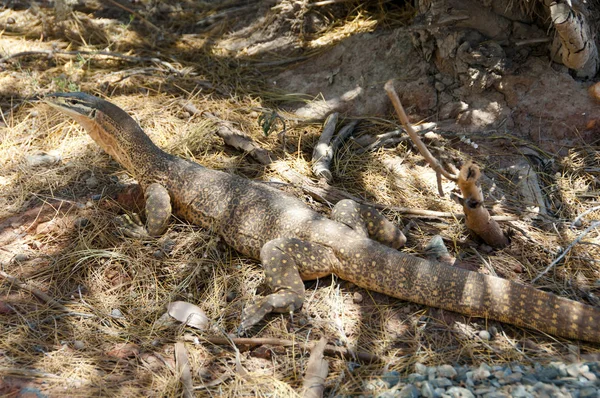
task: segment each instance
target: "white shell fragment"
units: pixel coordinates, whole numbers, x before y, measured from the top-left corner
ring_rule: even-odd
[[[209,320],[204,311],[194,304],[182,301],[175,301],[177,302],[172,302],[167,305],[168,314],[177,320],[191,327],[203,330],[207,329],[209,324]]]

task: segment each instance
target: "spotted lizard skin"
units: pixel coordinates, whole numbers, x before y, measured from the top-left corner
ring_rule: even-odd
[[[343,201],[337,204],[330,219],[310,209],[298,199],[267,185],[211,169],[167,154],[154,145],[138,125],[127,113],[107,101],[82,93],[47,95],[45,102],[80,122],[96,142],[135,176],[145,191],[146,197],[147,228],[151,235],[158,235],[165,229],[171,213],[192,223],[216,230],[228,244],[244,255],[261,261],[272,293],[245,309],[241,327],[248,328],[257,323],[269,312],[285,312],[300,309],[304,299],[304,281],[334,274],[361,287],[420,304],[446,309],[470,316],[492,319],[558,336],[600,343],[600,309],[511,281],[426,260],[395,250],[404,244],[405,238],[390,222],[375,211],[350,201]]]

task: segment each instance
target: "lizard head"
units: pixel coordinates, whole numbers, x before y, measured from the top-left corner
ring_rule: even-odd
[[[84,127],[90,136],[109,154],[131,172],[137,175],[140,170],[136,166],[138,162],[135,162],[134,157],[157,149],[135,120],[119,107],[109,102],[95,96],[80,92],[71,93],[55,93],[45,96],[43,101],[47,104],[72,118]]]

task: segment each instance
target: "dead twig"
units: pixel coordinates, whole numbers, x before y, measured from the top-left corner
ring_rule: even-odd
[[[313,165],[312,168],[313,174],[318,178],[322,178],[329,183],[332,182],[333,178],[330,168],[330,164],[333,157],[333,148],[330,143],[334,133],[338,119],[339,114],[336,111],[327,117],[324,123],[322,132],[318,142],[313,149],[312,158]]]
[[[421,154],[434,170],[436,174],[438,189],[440,196],[444,195],[441,183],[441,177],[442,175],[452,181],[456,181],[458,177],[448,172],[447,172],[437,160],[429,151],[412,126],[406,114],[396,91],[393,85],[393,81],[390,80],[385,84],[384,88],[393,104],[399,118],[411,139]]]
[[[264,345],[270,345],[288,347],[297,346],[304,350],[311,350],[315,344],[315,342],[310,343],[274,338],[234,338],[216,337],[208,336],[201,339],[209,343],[217,345],[228,345],[232,343],[239,345],[257,346]],[[381,361],[381,358],[373,354],[365,352],[354,352],[349,349],[330,345],[326,345],[324,349],[324,353],[344,359],[352,359],[353,357],[352,352],[356,358],[363,362],[369,363]]]
[[[588,214],[597,210],[600,210],[600,206],[596,206],[585,211],[578,216],[573,220],[571,224],[571,228],[575,228],[580,222],[582,218]]]
[[[138,13],[132,9],[125,6],[113,0],[108,0],[108,1],[117,7],[122,9],[130,13],[140,20],[146,25],[152,28],[157,31],[162,33],[161,29],[155,25],[150,22]]]
[[[216,134],[224,140],[226,144],[231,146],[246,153],[263,165],[269,165],[275,157],[271,152],[262,148],[243,132],[238,129],[230,122],[223,120],[208,112],[201,111],[191,103],[187,102],[182,103],[183,108],[191,114],[205,116],[216,123],[217,129]]]
[[[89,381],[77,378],[66,377],[59,375],[33,369],[16,368],[6,367],[0,367],[0,373],[3,377],[10,376],[32,378],[42,378],[57,379],[67,381],[69,382],[84,383]]]
[[[565,257],[568,252],[577,244],[579,243],[581,239],[585,236],[592,230],[600,226],[600,221],[595,221],[578,236],[563,252],[538,275],[532,279],[531,283],[533,284],[554,267],[561,259]]]
[[[69,56],[67,57],[78,56],[103,57],[119,59],[135,63],[142,62],[150,62],[164,66],[169,72],[179,75],[183,75],[184,73],[176,68],[170,63],[155,57],[140,57],[122,54],[120,53],[105,51],[76,51],[54,50],[34,50],[30,51],[26,51],[8,55],[0,59],[0,64],[6,63],[9,60],[28,56],[39,55],[45,55],[49,58],[56,56]]]
[[[336,136],[333,141],[332,146],[334,154],[337,152],[343,143],[354,131],[359,121],[358,120],[354,120],[349,123],[343,126],[338,132]]]
[[[312,3],[307,4],[307,7],[311,8],[312,7],[324,6],[333,4],[337,4],[347,2],[351,0],[322,0],[324,1],[320,1]]]
[[[69,315],[87,317],[95,317],[95,315],[91,314],[80,313],[71,311],[65,306],[50,296],[38,289],[24,282],[13,276],[12,276],[5,272],[0,270],[0,276],[11,283],[19,288],[29,292],[48,305]]]
[[[326,380],[328,373],[328,363],[324,358],[324,350],[327,344],[327,340],[323,337],[313,346],[306,368],[302,389],[304,398],[321,398],[323,395],[325,378]]]

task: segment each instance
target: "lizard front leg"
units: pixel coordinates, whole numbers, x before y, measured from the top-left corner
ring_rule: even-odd
[[[346,225],[365,237],[369,237],[381,243],[396,249],[398,249],[406,244],[406,238],[402,232],[391,222],[378,211],[370,206],[363,205],[349,199],[343,199],[334,206],[331,217],[335,221],[342,223]]]
[[[150,237],[148,236],[156,237],[162,235],[165,231],[172,213],[171,201],[167,189],[163,186],[157,183],[153,183],[146,188],[145,193],[145,204],[146,224],[145,228],[141,223],[138,216],[134,214],[132,219],[125,215],[116,217],[116,222],[120,230],[125,234],[131,237],[137,238]]]
[[[335,264],[338,260],[332,250],[324,246],[294,238],[279,238],[267,242],[261,249],[260,257],[265,273],[266,280],[272,291],[269,295],[260,299],[255,303],[247,307],[244,312],[240,329],[245,330],[261,321],[269,312],[283,313],[292,312],[302,307],[305,291],[303,280],[316,279],[330,274]]]

